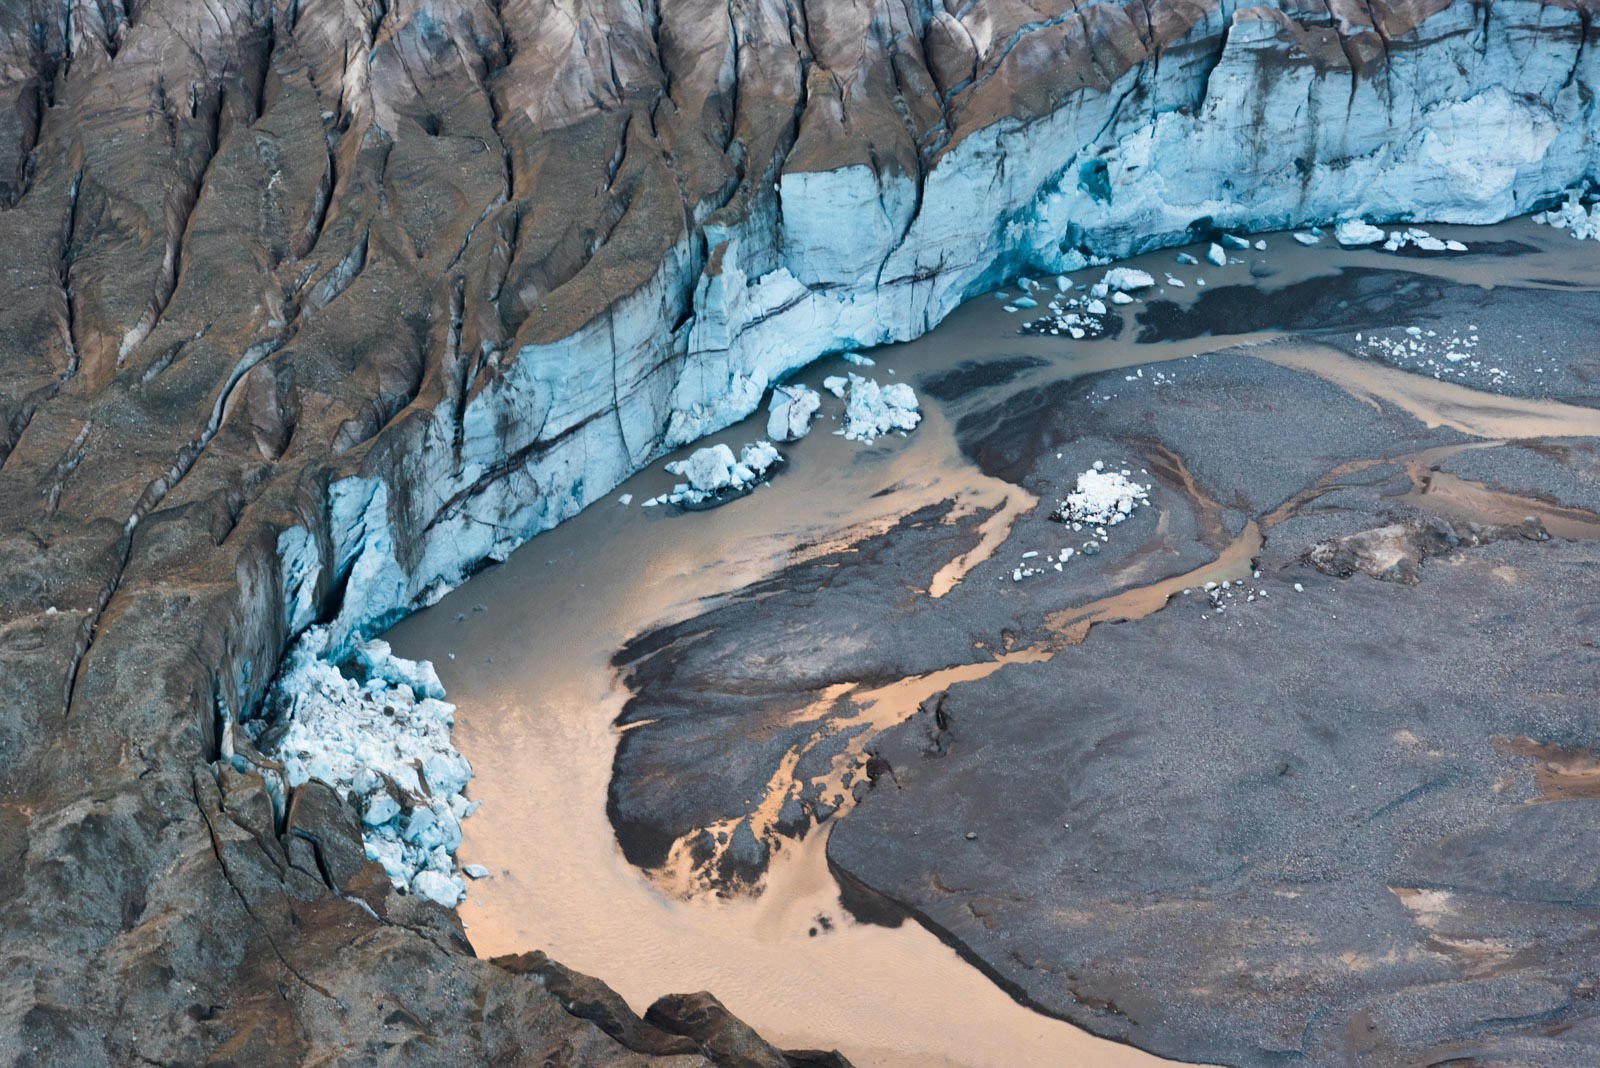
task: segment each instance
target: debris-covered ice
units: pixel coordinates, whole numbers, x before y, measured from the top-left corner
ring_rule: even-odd
[[[876,381],[851,373],[842,387],[835,389],[831,378],[824,383],[835,395],[847,397],[844,428],[839,432],[848,439],[869,443],[879,436],[892,430],[911,431],[921,420],[920,405],[912,388],[906,384],[898,382],[884,387]]]
[[[784,442],[795,441],[809,433],[811,421],[820,406],[820,394],[808,387],[796,384],[775,386],[769,406],[767,433],[770,440]]]
[[[1573,237],[1582,240],[1600,240],[1600,202],[1596,202],[1586,210],[1579,193],[1574,190],[1569,192],[1566,200],[1557,208],[1533,215],[1532,219],[1535,223],[1548,225],[1569,231]]]
[[[774,467],[783,462],[783,455],[768,441],[763,440],[744,446],[737,458],[729,446],[721,443],[696,450],[685,460],[674,461],[665,465],[666,471],[687,480],[674,486],[673,490],[645,503],[652,506],[662,504],[699,505],[718,498],[730,498],[747,492],[766,478]]]
[[[1385,241],[1387,235],[1384,230],[1360,220],[1345,220],[1336,225],[1335,234],[1336,240],[1341,246],[1352,247],[1373,245]]]
[[[350,661],[340,666],[326,659],[330,634],[325,627],[311,627],[294,644],[269,695],[263,717],[244,723],[243,730],[282,763],[291,788],[316,777],[334,788],[341,796],[354,798],[361,815],[366,855],[383,866],[394,885],[449,907],[459,904],[465,884],[456,872],[453,856],[461,840],[460,822],[477,806],[464,797],[472,768],[450,742],[455,707],[443,700],[445,692],[431,663],[395,657],[386,641],[359,642]]]

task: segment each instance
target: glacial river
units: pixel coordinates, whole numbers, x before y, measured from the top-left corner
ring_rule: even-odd
[[[1040,504],[1018,487],[984,476],[960,455],[952,428],[963,403],[923,396],[925,419],[917,431],[864,446],[833,435],[837,422],[819,421],[808,438],[784,447],[789,463],[775,482],[726,507],[698,514],[638,506],[673,482],[656,463],[601,502],[396,627],[388,636],[399,655],[433,660],[459,712],[454,740],[476,769],[469,793],[483,805],[467,823],[459,860],[489,867],[493,877],[470,884],[461,915],[482,956],[541,949],[570,967],[601,977],[641,1012],[663,993],[710,990],[772,1042],[792,1048],[838,1048],[859,1066],[1137,1065],[1159,1059],[1023,1007],[928,931],[911,922],[894,929],[854,922],[841,907],[820,832],[777,855],[761,894],[731,900],[674,893],[625,861],[606,816],[607,787],[619,734],[614,724],[628,696],[609,661],[628,638],[655,625],[691,617],[719,598],[800,558],[848,545],[924,505],[952,499],[968,510],[999,508],[977,550],[948,563],[926,596],[942,593],[1005,540],[1011,518]],[[1065,338],[1016,336],[1028,314],[1006,314],[999,299],[976,297],[924,339],[871,352],[878,365],[863,372],[884,382],[911,381],[965,363],[1031,356],[1043,361],[1003,389],[1166,360],[1270,338],[1260,333],[1138,345],[1133,321],[1120,339],[1075,343]],[[1425,421],[1492,438],[1600,432],[1596,414],[1528,401],[1486,406],[1480,393],[1357,360],[1272,347],[1262,357],[1329,378],[1356,395],[1394,405]],[[1481,286],[1525,275],[1519,258],[1408,259],[1323,245],[1308,250],[1277,234],[1268,253],[1247,255],[1272,266],[1272,288],[1351,266],[1411,269]],[[1248,545],[1196,573],[1125,593],[1103,611],[1121,619],[1157,611],[1178,587],[1243,575],[1250,567]],[[1176,266],[1170,249],[1131,261],[1161,279],[1169,270],[1190,282],[1163,298],[1189,304],[1210,286],[1250,284],[1246,267]],[[1522,221],[1484,230],[1442,227],[1434,232],[1468,241],[1519,239],[1559,258],[1574,243],[1563,234]],[[930,679],[898,696],[885,695],[878,711],[890,720],[909,713],[917,695],[960,680]],[[764,436],[765,412],[710,439],[738,446]],[[1455,507],[1519,509],[1526,501],[1485,502],[1463,487],[1442,486]],[[832,357],[798,376],[813,388],[846,365]],[[1087,631],[1100,614],[1066,621]]]

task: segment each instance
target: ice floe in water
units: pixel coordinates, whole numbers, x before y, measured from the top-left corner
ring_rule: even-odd
[[[397,658],[381,639],[359,643],[351,660],[341,666],[326,659],[330,635],[325,627],[311,627],[294,644],[269,695],[264,716],[243,724],[244,732],[282,763],[291,788],[315,778],[329,784],[343,797],[353,797],[360,813],[367,856],[383,866],[394,885],[451,908],[460,903],[465,883],[455,871],[454,854],[461,841],[461,822],[477,805],[464,797],[472,767],[450,742],[456,706],[444,701],[445,692],[431,663]]]
[[[769,407],[767,433],[770,440],[786,442],[798,440],[809,433],[811,421],[820,406],[820,395],[814,390],[802,385],[781,385],[774,388]]]
[[[766,478],[784,458],[771,442],[763,440],[744,446],[737,458],[729,446],[721,443],[696,450],[686,459],[665,464],[667,471],[686,480],[674,486],[673,491],[644,502],[645,506],[672,504],[691,506],[729,499],[749,491]]]
[[[1395,252],[1410,247],[1431,253],[1454,252],[1468,252],[1468,246],[1456,240],[1446,240],[1435,237],[1427,231],[1412,227],[1404,231],[1395,231],[1390,233],[1383,246],[1386,251]]]
[[[1349,247],[1373,245],[1385,241],[1387,236],[1384,230],[1360,220],[1349,220],[1338,223],[1335,230],[1335,238],[1341,246]]]
[[[844,397],[847,403],[843,429],[839,432],[848,439],[868,443],[893,430],[909,431],[915,428],[921,420],[920,404],[912,388],[906,384],[898,382],[884,387],[876,381],[851,373],[846,379],[828,378],[823,385],[836,395]]]
[[[1585,240],[1600,240],[1600,201],[1586,210],[1577,191],[1571,191],[1563,205],[1549,211],[1535,214],[1532,218],[1535,223],[1548,225],[1569,231],[1574,238]]]
[[[1107,272],[1100,283],[1110,290],[1135,291],[1155,286],[1155,278],[1146,271],[1125,267],[1117,267]]]

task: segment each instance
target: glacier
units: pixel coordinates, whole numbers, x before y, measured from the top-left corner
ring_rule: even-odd
[[[920,175],[861,165],[782,169],[770,203],[700,221],[663,255],[646,282],[616,297],[571,335],[489,356],[490,373],[471,393],[413,413],[351,473],[303,496],[299,524],[285,527],[278,540],[282,622],[292,636],[325,617],[321,658],[343,664],[373,635],[607,494],[639,468],[759,410],[775,383],[821,356],[907,340],[930,330],[962,301],[1022,272],[1058,276],[1153,249],[1231,235],[1343,224],[1490,223],[1552,206],[1600,174],[1600,127],[1593,100],[1600,67],[1579,11],[1525,0],[1446,5],[1392,43],[1369,28],[1340,23],[1353,51],[1384,58],[1358,65],[1311,41],[1301,24],[1273,3],[1209,12],[1155,63],[1141,62],[1102,85],[1088,84],[1050,112],[1028,118],[1000,117],[935,153]]]

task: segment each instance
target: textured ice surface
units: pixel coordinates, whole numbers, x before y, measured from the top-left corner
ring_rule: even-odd
[[[847,404],[843,434],[848,439],[869,443],[881,435],[894,430],[911,431],[921,420],[920,405],[911,386],[901,383],[882,386],[876,381],[852,373],[848,377],[846,392]]]
[[[1565,201],[1558,208],[1533,215],[1533,221],[1567,230],[1577,239],[1600,240],[1600,201],[1586,210],[1577,191],[1571,191]]]
[[[1110,526],[1123,522],[1139,505],[1148,502],[1148,488],[1131,480],[1130,472],[1106,471],[1102,462],[1097,461],[1093,468],[1080,474],[1075,487],[1060,504],[1057,514],[1067,522],[1098,526]]]
[[[743,493],[764,479],[776,465],[783,462],[783,457],[769,441],[760,441],[744,446],[737,458],[726,444],[718,444],[697,450],[686,459],[666,464],[666,470],[687,480],[669,493],[653,499],[649,504],[701,504],[721,496]]]
[[[455,707],[443,701],[444,690],[431,664],[396,657],[382,640],[359,643],[343,669],[326,659],[330,634],[326,627],[311,627],[293,647],[268,698],[266,717],[246,723],[245,730],[282,763],[291,788],[314,778],[332,785],[343,797],[354,797],[361,815],[367,856],[383,865],[394,885],[451,907],[458,903],[465,886],[455,871],[453,857],[461,839],[460,821],[475,807],[464,795],[472,768],[450,742]]]
[[[1111,290],[1134,291],[1154,286],[1155,278],[1147,272],[1134,268],[1120,267],[1111,269],[1103,278],[1101,284]]]
[[[1363,246],[1376,244],[1385,240],[1387,236],[1384,230],[1359,220],[1348,220],[1339,223],[1335,230],[1335,238],[1341,246]]]
[[[820,406],[820,395],[814,390],[802,385],[781,385],[774,388],[769,407],[767,430],[768,437],[774,441],[785,442],[797,440],[809,433],[811,421]]]

